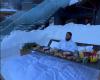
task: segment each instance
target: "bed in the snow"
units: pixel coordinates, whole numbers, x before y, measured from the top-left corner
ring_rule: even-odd
[[[4,78],[6,80],[99,80],[100,72],[100,70],[98,70],[91,68],[75,63],[68,61],[66,61],[62,59],[60,59],[56,57],[52,57],[47,55],[41,54],[37,52],[32,52],[32,53],[22,56],[16,57],[5,59],[4,58],[1,62],[1,74]]]

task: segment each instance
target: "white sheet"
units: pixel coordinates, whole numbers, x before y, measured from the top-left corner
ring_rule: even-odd
[[[79,64],[67,61],[53,57],[39,54],[32,53],[31,55],[27,55],[14,58],[10,58],[5,60],[2,60],[1,71],[2,74],[5,79],[6,80],[97,80],[98,77],[100,72],[99,70],[97,70],[83,66],[84,65],[79,65]]]

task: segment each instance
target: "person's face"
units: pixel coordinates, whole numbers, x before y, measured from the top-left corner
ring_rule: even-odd
[[[66,35],[66,39],[65,37],[66,41],[67,41],[71,40],[71,36],[68,32]]]

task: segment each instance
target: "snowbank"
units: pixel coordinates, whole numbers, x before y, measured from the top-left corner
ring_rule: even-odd
[[[58,40],[64,39],[66,32],[70,31],[71,32],[73,33],[73,41],[82,43],[93,44],[100,45],[100,39],[98,38],[100,34],[100,25],[86,25],[76,24],[71,23],[67,24],[63,26],[59,25],[60,26],[55,25],[54,27],[54,25],[50,25],[50,26],[43,30],[34,30],[30,32],[20,31],[14,31],[11,33],[12,34],[8,36],[3,39],[1,43],[1,57],[5,57],[10,55],[10,57],[13,53],[13,57],[15,55],[19,55],[20,53],[19,51],[21,47],[22,47],[24,43],[33,42],[35,42],[41,45],[43,45],[47,46],[47,45],[51,38],[52,39],[60,39]]]
[[[86,25],[78,24],[68,23],[70,24],[67,24],[63,26],[51,26],[44,30],[48,33],[48,34],[50,38],[59,39],[60,40],[66,38],[64,37],[66,33],[67,32],[69,31],[72,32],[73,36],[73,41],[81,43],[85,43],[90,44],[100,45],[100,39],[98,39],[100,32],[100,25],[88,25],[90,24]]]

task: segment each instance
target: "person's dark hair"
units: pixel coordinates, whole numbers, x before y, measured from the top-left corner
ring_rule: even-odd
[[[65,33],[68,34],[71,36],[72,36],[72,33],[70,32]]]

